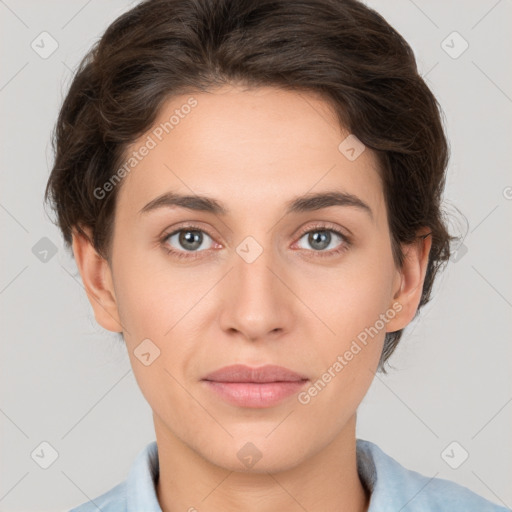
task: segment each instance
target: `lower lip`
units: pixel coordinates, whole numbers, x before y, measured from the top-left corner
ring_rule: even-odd
[[[229,403],[241,407],[264,408],[276,405],[286,398],[299,392],[305,385],[308,380],[288,382],[251,383],[214,382],[205,380],[206,385],[213,391]]]

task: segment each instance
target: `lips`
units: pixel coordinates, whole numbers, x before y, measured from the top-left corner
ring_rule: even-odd
[[[226,402],[237,407],[254,408],[270,408],[278,405],[286,399],[296,394],[307,385],[308,380],[306,376],[280,366],[272,365],[267,365],[259,367],[251,367],[239,364],[222,368],[206,376],[202,381],[207,390]]]
[[[201,380],[230,383],[260,383],[283,382],[298,382],[308,380],[308,377],[284,367],[275,365],[266,365],[259,367],[252,367],[239,364],[224,367],[209,374]]]

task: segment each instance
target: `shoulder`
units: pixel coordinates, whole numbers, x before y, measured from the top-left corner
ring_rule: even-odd
[[[157,441],[153,441],[140,450],[133,463],[126,479],[108,491],[70,510],[69,512],[111,512],[141,511],[148,512],[161,512],[155,488],[159,472]]]
[[[379,511],[383,512],[400,510],[422,512],[505,512],[509,510],[487,500],[465,487],[449,480],[433,477],[428,477],[404,467],[374,444],[368,441],[357,440],[358,467],[361,478],[372,492],[371,497],[369,512]]]
[[[84,503],[70,510],[69,512],[96,512],[100,510],[103,512],[123,512],[127,510],[126,503],[126,481],[123,481],[108,491],[95,498]]]

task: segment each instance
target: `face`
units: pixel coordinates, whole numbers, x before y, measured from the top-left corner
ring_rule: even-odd
[[[176,438],[213,464],[240,471],[239,450],[250,442],[262,456],[254,470],[273,471],[289,468],[314,455],[347,432],[377,368],[386,332],[403,328],[415,311],[416,294],[404,295],[404,275],[394,266],[384,196],[375,156],[367,147],[355,160],[349,140],[340,146],[350,133],[341,129],[328,105],[314,95],[270,88],[245,89],[228,86],[209,92],[174,97],[162,109],[153,127],[129,149],[145,154],[123,180],[117,200],[109,277],[113,301],[102,307],[123,326],[119,329],[99,311],[96,318],[107,328],[123,332],[135,377],[153,412],[158,434]],[[269,364],[282,366],[308,379],[298,383],[254,388],[256,396],[245,386],[226,385],[229,394],[246,393],[246,401],[230,399],[217,391],[221,388],[203,380],[212,372],[234,363],[257,367]],[[170,194],[195,197],[195,202],[175,204]],[[206,196],[221,208],[213,211],[197,198]],[[317,194],[331,194],[314,202],[306,200]],[[175,114],[171,130],[161,128]]]

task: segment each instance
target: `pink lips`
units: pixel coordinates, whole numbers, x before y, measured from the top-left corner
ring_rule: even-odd
[[[279,403],[285,398],[298,392],[308,381],[307,377],[286,368],[274,365],[267,365],[255,368],[244,365],[232,365],[220,369],[207,375],[202,381],[214,392],[229,403],[237,406],[259,408],[270,407]]]

